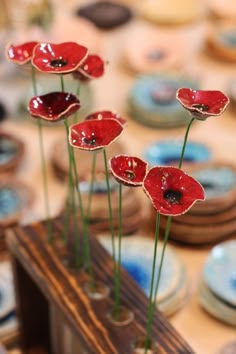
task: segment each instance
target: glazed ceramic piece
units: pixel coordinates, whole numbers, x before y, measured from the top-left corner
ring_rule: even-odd
[[[123,234],[126,235],[133,233],[142,225],[143,219],[141,204],[135,189],[133,188],[127,188],[122,188],[123,193],[122,198],[122,216]],[[96,234],[101,232],[105,232],[110,230],[110,226],[108,205],[106,188],[104,179],[103,187],[105,187],[101,193],[101,189],[95,191],[92,196],[90,214],[89,220],[90,224],[90,229],[91,233]],[[119,216],[119,203],[118,186],[117,182],[111,182],[111,193],[112,205],[113,223],[113,227],[117,233],[118,228]],[[83,190],[81,190],[82,194],[83,206],[87,212],[88,202],[89,198],[88,193],[83,193]]]
[[[236,351],[236,341],[231,341],[233,342],[230,342],[223,346],[217,353],[218,354],[234,354]]]
[[[89,83],[79,83],[77,80],[73,79],[71,75],[64,75],[65,91],[76,95],[78,85],[80,85],[79,101],[81,106],[77,113],[77,118],[82,119],[91,111],[93,104],[93,94],[92,89]],[[60,83],[57,75],[50,75],[50,78],[46,77],[43,75],[38,77],[37,83],[38,91],[38,95],[42,95],[46,94],[50,92],[56,92],[60,91]],[[18,113],[16,118],[18,119],[19,115],[23,118],[29,120],[29,118],[32,122],[36,123],[35,119],[31,118],[26,110],[30,100],[34,95],[32,89],[32,85],[29,85],[27,92],[23,92],[18,104]],[[59,125],[60,126],[64,124],[61,122],[44,122],[42,123],[46,126],[54,128]],[[69,119],[71,125],[73,123],[74,115],[73,114]]]
[[[101,1],[94,1],[94,2],[80,6],[77,12],[77,15],[85,18],[90,21],[96,26],[101,29],[110,29],[118,27],[126,23],[131,19],[132,15],[131,10],[127,7],[123,5],[119,4],[115,2]]]
[[[21,182],[15,179],[9,177],[5,178],[1,176],[0,183],[0,229],[1,227],[0,233],[1,237],[4,229],[18,223],[20,220],[23,211],[29,205],[32,200],[33,196],[32,197],[32,192],[28,186]]]
[[[128,109],[133,119],[134,119],[145,125],[164,128],[174,127],[184,125],[189,121],[189,114],[183,110],[176,98],[176,92],[179,87],[186,87],[197,88],[197,83],[192,80],[176,75],[164,75],[148,75],[139,77],[134,83],[129,95],[128,102]]]
[[[236,78],[234,78],[231,82],[228,89],[228,93],[230,100],[230,106],[235,112],[236,108]]]
[[[216,318],[224,322],[233,326],[236,326],[236,312],[235,307],[228,306],[225,302],[221,301],[208,287],[203,281],[200,285],[199,297],[199,301],[202,307],[210,314]]]
[[[164,24],[175,25],[187,23],[195,21],[199,19],[204,13],[204,5],[202,2],[195,0],[170,0],[167,2],[164,0],[157,1],[153,0],[146,0],[145,2],[141,2],[139,8],[139,13],[146,19],[152,22],[160,24]]]
[[[4,261],[0,263],[0,299],[1,297],[0,306],[0,335],[1,341],[3,341],[18,329],[18,323],[16,319],[15,312],[15,296],[13,284],[13,277],[11,265],[10,261]],[[0,351],[1,353],[1,346]]]
[[[64,180],[68,174],[69,166],[68,159],[68,155],[66,141],[60,137],[55,143],[52,149],[52,154],[51,158],[52,164],[57,176],[61,179]],[[93,152],[87,151],[83,151],[78,149],[74,149],[75,157],[77,164],[80,181],[90,181],[93,156]],[[102,151],[97,152],[96,163],[96,172],[98,180],[104,180],[104,159]],[[124,148],[117,140],[114,143],[107,147],[106,151],[107,153],[108,159],[116,155],[124,153]],[[83,168],[78,167],[83,165]]]
[[[175,139],[176,140],[170,139],[166,139],[159,141],[155,142],[148,146],[144,152],[144,157],[148,162],[151,166],[158,165],[178,165],[183,144],[183,142],[179,140]],[[209,148],[205,145],[197,142],[188,141],[186,147],[184,159],[184,164],[191,164],[208,162],[211,158],[211,152]]]
[[[20,140],[12,135],[3,131],[0,131],[0,173],[11,173],[15,171],[22,159],[24,152],[24,143]]]
[[[236,250],[236,240],[232,240],[220,244],[214,247],[211,251],[206,261],[203,272],[203,280],[209,288],[220,300],[225,302],[229,305],[234,307],[235,317],[236,321],[236,256],[235,258]]]
[[[184,266],[171,248],[167,248],[163,265],[163,270],[160,282],[159,293],[157,299],[157,304],[160,305],[160,310],[169,315],[175,312],[181,305],[186,295],[186,278]],[[127,238],[128,237],[122,239],[122,264],[126,271],[137,281],[148,297],[151,278],[151,274],[153,253],[154,242],[152,239],[141,236],[134,235],[134,236]],[[112,248],[110,236],[100,236],[99,239],[103,246],[111,253]],[[159,257],[163,245],[160,242],[158,252]],[[116,239],[116,246],[118,245],[118,241]]]
[[[182,224],[175,221],[178,217],[172,219],[172,222],[170,232],[170,239],[186,244],[201,245],[218,242],[226,238],[230,237],[235,233],[236,229],[236,223],[235,219],[230,220],[225,223],[217,224],[217,216],[216,217],[216,222],[211,224],[210,223],[203,225],[199,225],[197,222],[195,225],[189,224]],[[160,228],[163,235],[165,230],[166,224],[166,218],[163,217],[161,223]]]
[[[236,27],[235,23],[233,24],[229,23],[231,24],[222,24],[213,29],[208,36],[207,43],[207,47],[209,54],[214,56],[220,59],[231,62],[236,62]]]
[[[209,9],[213,15],[217,16],[218,18],[231,20],[235,20],[236,16],[236,8],[235,1],[233,0],[207,0],[207,4]]]
[[[201,214],[205,213],[206,214],[219,213],[217,212],[223,211],[231,207],[236,201],[236,168],[232,165],[227,164],[223,163],[213,163],[192,170],[192,176],[198,180],[203,186],[205,190],[206,194],[206,198],[205,202],[201,204],[197,204],[191,209],[191,213]]]
[[[138,27],[133,30],[131,30],[124,46],[123,59],[125,65],[135,73],[145,74],[152,73],[158,73],[169,70],[181,68],[184,64],[184,45],[183,40],[180,35],[164,33],[159,30],[147,27]]]

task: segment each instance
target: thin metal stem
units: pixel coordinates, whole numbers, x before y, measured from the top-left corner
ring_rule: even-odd
[[[44,148],[43,136],[42,125],[41,119],[37,119],[38,130],[39,142],[39,146],[41,163],[41,167],[43,179],[43,183],[44,197],[46,213],[47,223],[47,242],[50,243],[52,242],[52,224],[50,216],[49,196],[48,189],[48,182],[47,175],[46,162]],[[37,96],[37,88],[35,70],[32,64],[31,67],[31,74],[33,90],[35,96]]]

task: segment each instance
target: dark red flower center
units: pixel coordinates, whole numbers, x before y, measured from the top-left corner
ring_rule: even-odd
[[[199,103],[195,103],[197,104],[192,104],[192,107],[195,108],[196,108],[204,112],[207,112],[208,111],[210,107],[207,105]]]
[[[94,133],[92,133],[91,137],[84,137],[83,140],[84,143],[91,146],[96,146],[97,144],[96,138]]]
[[[127,170],[124,172],[127,179],[131,180],[135,178],[135,173],[133,171]]]
[[[179,191],[168,189],[164,192],[164,199],[171,204],[179,204],[180,201],[182,197],[182,193]]]
[[[54,59],[50,61],[50,66],[55,67],[63,67],[67,65],[68,63],[64,58],[60,57],[55,59]]]

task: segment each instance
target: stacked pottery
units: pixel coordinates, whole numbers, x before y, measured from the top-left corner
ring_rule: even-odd
[[[219,244],[212,249],[208,257],[204,266],[200,287],[200,291],[199,295],[200,299],[200,303],[205,310],[213,316],[226,323],[231,325],[236,326],[236,256],[235,258],[236,250],[236,240],[232,240],[225,242]]]
[[[83,204],[85,211],[89,209],[89,216],[90,232],[95,233],[109,231],[110,229],[109,213],[108,209],[107,190],[105,177],[103,156],[102,152],[94,152],[96,156],[95,179],[91,199],[90,198],[91,169],[93,161],[93,154],[88,151],[82,151],[76,148],[75,152],[75,156],[78,172],[80,184],[80,189],[82,194]],[[140,226],[143,220],[141,203],[135,189],[124,187],[123,190],[123,204],[122,208],[123,218],[123,234],[130,234],[136,231]],[[58,179],[65,180],[68,174],[69,168],[67,155],[66,144],[61,143],[61,138],[54,147],[51,162]],[[119,198],[118,187],[118,183],[112,179],[110,179],[110,184],[114,224],[115,231],[118,227]],[[123,148],[117,141],[107,147],[107,153],[109,158],[123,152]]]
[[[209,34],[207,39],[207,43],[206,43],[209,54],[223,61],[235,63],[236,61],[236,27],[235,22],[224,22],[216,27],[218,28],[213,28]]]
[[[210,163],[195,167],[190,173],[203,185],[206,192],[206,199],[204,203],[197,203],[185,215],[177,216],[173,219],[170,232],[170,238],[173,240],[189,244],[200,245],[216,242],[228,237],[230,237],[235,233],[236,229],[236,171],[234,166],[226,163]],[[165,229],[166,219],[162,222],[161,227],[162,231]]]
[[[186,270],[184,265],[171,247],[167,247],[167,249],[163,265],[158,295],[157,296],[156,303],[159,310],[167,316],[170,316],[182,307],[186,302],[188,298],[187,281]],[[152,252],[153,254],[154,241],[150,238],[138,235],[134,235],[130,237],[124,237],[122,240],[122,265],[140,286],[148,297],[149,295],[151,278]],[[102,244],[109,253],[112,253],[110,237],[102,235],[98,238]],[[161,247],[158,252],[158,258],[160,261]],[[156,265],[157,271],[159,266],[159,261]]]
[[[150,74],[148,75],[140,76],[134,83],[129,95],[128,102],[128,110],[132,118],[142,124],[156,128],[170,128],[185,125],[189,120],[188,112],[185,112],[176,100],[176,92],[179,87],[192,87],[197,88],[197,83],[192,80],[179,75],[167,74]]]
[[[13,277],[12,272],[11,265],[9,261],[4,261],[0,263],[0,296],[1,300],[0,305],[0,341],[6,345],[16,338],[18,330],[18,326],[15,314],[15,300],[13,282]],[[2,348],[0,344],[0,353],[5,353]]]

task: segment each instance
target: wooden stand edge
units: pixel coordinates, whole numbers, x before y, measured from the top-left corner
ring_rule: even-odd
[[[110,296],[102,300],[91,300],[84,291],[84,286],[87,280],[86,272],[71,270],[64,265],[56,248],[52,245],[48,245],[45,240],[46,230],[44,222],[38,222],[25,227],[16,227],[7,232],[7,244],[9,249],[13,267],[17,306],[17,313],[19,317],[21,343],[25,353],[29,352],[30,348],[39,347],[44,349],[45,353],[60,354],[90,354],[94,353],[109,354],[134,354],[133,343],[139,336],[143,336],[145,332],[148,300],[142,290],[123,268],[122,271],[121,303],[133,312],[135,316],[134,320],[129,324],[124,326],[118,326],[110,322],[107,315],[112,306],[113,296],[112,290],[113,286],[112,277],[113,263],[111,257],[94,237],[90,236],[91,249],[95,279],[103,282],[109,286],[111,290]],[[152,337],[158,345],[158,353],[178,354],[194,353],[190,347],[169,323],[160,312],[156,311],[153,326]],[[63,225],[61,219],[53,219],[53,234],[57,239],[62,231]]]

